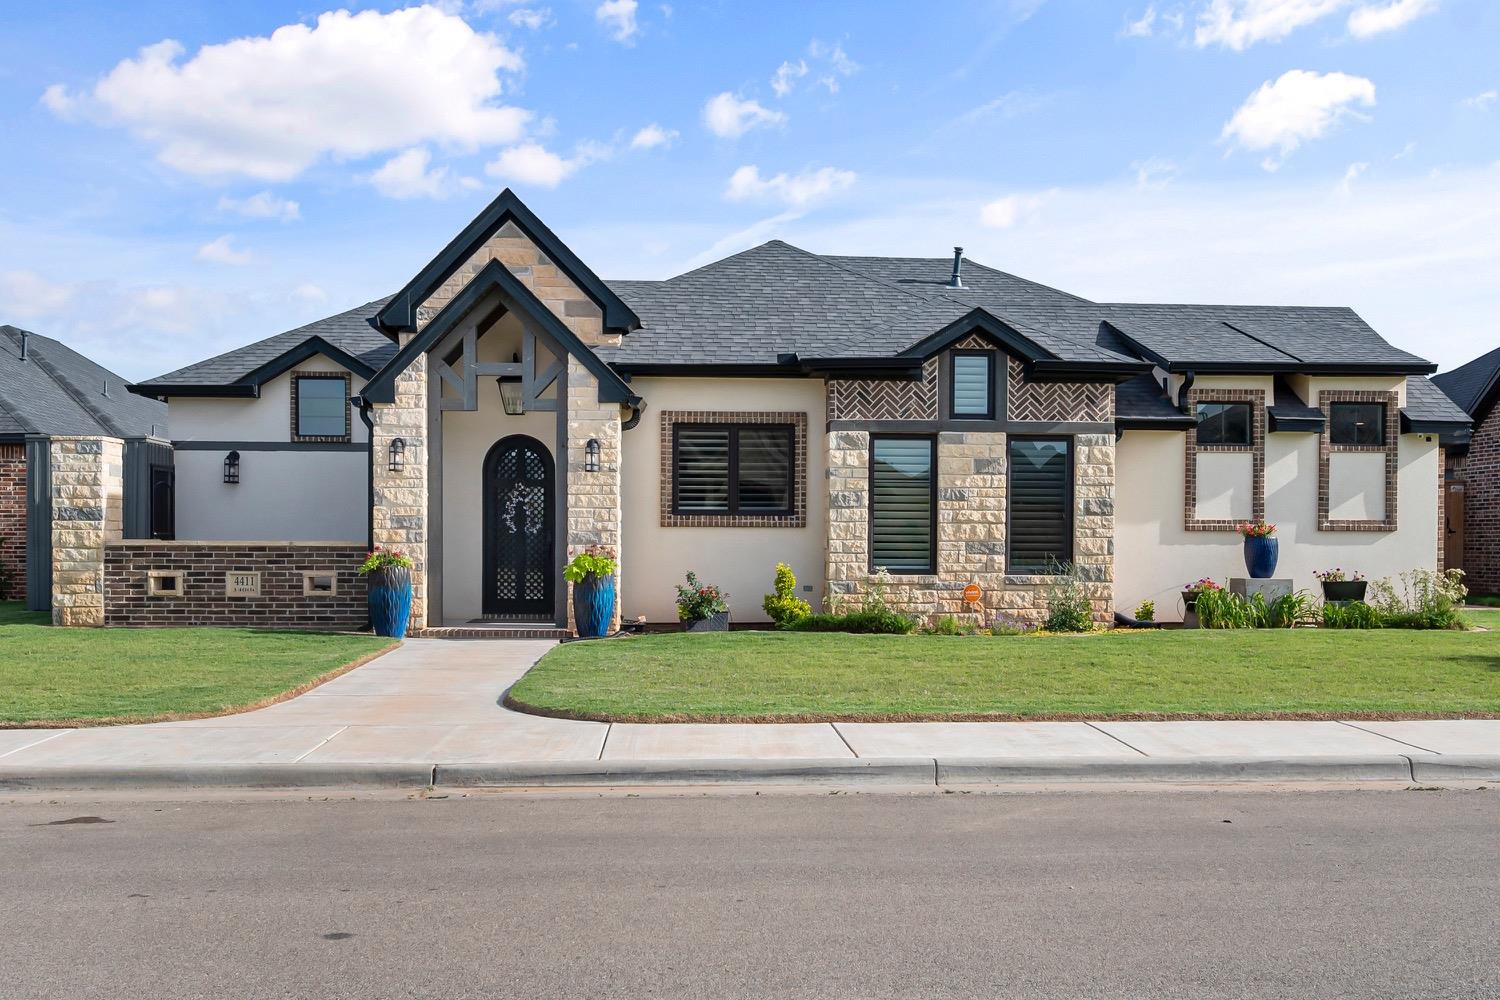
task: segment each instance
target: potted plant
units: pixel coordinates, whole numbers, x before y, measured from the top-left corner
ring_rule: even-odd
[[[679,617],[688,632],[719,632],[728,630],[729,613],[726,601],[727,595],[714,585],[702,584],[693,571],[686,574],[686,583],[678,585],[676,603]]]
[[[1266,579],[1272,577],[1277,565],[1279,544],[1275,537],[1276,525],[1260,520],[1240,523],[1238,530],[1244,539],[1244,558],[1247,572],[1252,579]]]
[[[367,577],[367,604],[372,628],[377,635],[404,639],[410,618],[412,601],[412,560],[401,552],[375,547],[357,571]]]
[[[1224,588],[1211,578],[1203,578],[1183,586],[1182,597],[1184,608],[1183,626],[1187,628],[1199,628],[1196,606],[1199,596],[1206,591],[1220,591]]]
[[[578,635],[583,638],[599,638],[607,635],[613,620],[616,597],[615,575],[618,565],[616,554],[612,549],[601,545],[590,545],[564,566],[563,577],[573,585],[573,610]]]
[[[1364,601],[1368,582],[1361,573],[1334,568],[1329,570],[1315,571],[1313,575],[1320,581],[1325,602]]]

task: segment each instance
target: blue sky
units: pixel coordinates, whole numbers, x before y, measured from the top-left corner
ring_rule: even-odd
[[[129,378],[144,378],[387,293],[400,286],[499,190],[509,184],[603,277],[664,277],[776,236],[820,252],[942,256],[961,243],[972,258],[1097,299],[1353,305],[1391,341],[1450,367],[1500,344],[1500,5],[1486,0],[1008,0],[940,3],[655,3],[626,0],[449,0],[429,6],[190,3],[161,3],[9,5],[0,10],[0,120],[10,141],[0,176],[0,320],[63,338]]]

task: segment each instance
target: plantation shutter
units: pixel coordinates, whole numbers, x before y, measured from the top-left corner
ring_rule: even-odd
[[[737,429],[738,445],[737,508],[738,512],[776,512],[791,510],[792,431],[782,426],[758,427],[745,426]]]
[[[1068,441],[1061,440],[1012,439],[1009,446],[1009,482],[1008,497],[1010,508],[1008,536],[1009,570],[1015,573],[1044,573],[1072,560],[1071,527],[1071,468]]]
[[[988,417],[991,412],[991,366],[993,362],[993,355],[988,352],[981,354],[955,354],[952,359],[952,413],[958,417]]]
[[[723,511],[728,509],[729,499],[731,429],[727,426],[680,426],[677,431],[676,478],[676,502],[678,509],[685,511]]]
[[[872,441],[871,502],[871,563],[876,568],[883,567],[892,572],[931,572],[934,567],[933,515],[934,511],[934,443],[932,439],[894,438],[877,438]]]

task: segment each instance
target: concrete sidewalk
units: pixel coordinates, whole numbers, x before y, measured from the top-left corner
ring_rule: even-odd
[[[734,781],[934,784],[1050,780],[1388,780],[1500,779],[1500,721],[887,723],[670,725],[594,723],[543,718],[511,712],[499,703],[505,691],[552,645],[544,641],[408,640],[401,648],[295,699],[243,715],[177,723],[76,730],[0,730],[0,790],[171,784],[221,786],[696,784]]]

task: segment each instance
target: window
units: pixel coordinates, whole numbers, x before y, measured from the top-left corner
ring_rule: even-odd
[[[1250,446],[1252,442],[1252,412],[1250,402],[1219,402],[1203,401],[1196,404],[1197,420],[1197,445],[1202,446]]]
[[[1335,402],[1331,404],[1330,441],[1335,445],[1383,447],[1385,443],[1385,428],[1386,414],[1385,403]]]
[[[348,379],[341,375],[298,375],[293,380],[294,438],[347,439],[349,434]]]
[[[877,437],[872,440],[870,483],[870,549],[872,569],[884,568],[892,573],[926,573],[935,571],[936,494],[935,489],[935,442],[932,438]]]
[[[951,391],[950,398],[952,416],[956,418],[977,419],[994,419],[994,353],[989,351],[955,351],[952,355]]]
[[[683,514],[726,514],[781,515],[792,514],[794,431],[789,425],[676,424],[674,428],[673,494],[675,512]]]
[[[1038,574],[1053,572],[1057,564],[1069,563],[1072,559],[1072,465],[1069,439],[1044,439],[1012,438],[1009,443],[1009,521],[1007,531],[1008,565],[1011,573]]]

